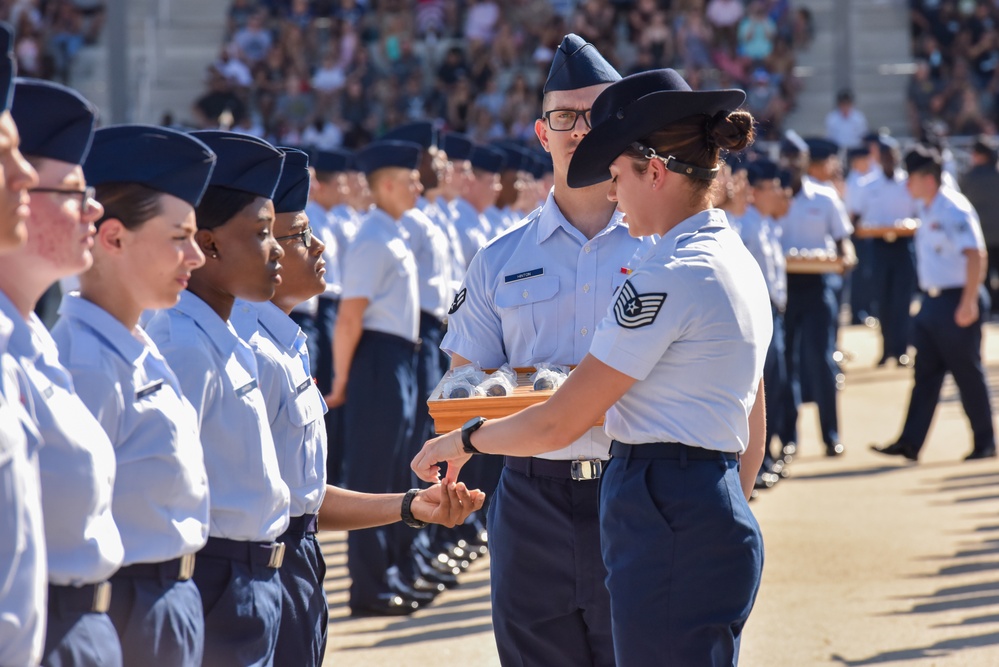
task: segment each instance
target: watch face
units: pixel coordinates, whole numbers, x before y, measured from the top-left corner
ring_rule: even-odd
[[[463,425],[462,430],[473,429],[478,427],[481,423],[485,421],[484,417],[474,417],[468,421]]]

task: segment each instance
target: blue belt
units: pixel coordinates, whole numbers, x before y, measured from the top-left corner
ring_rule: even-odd
[[[172,560],[156,563],[138,563],[120,568],[113,576],[118,576],[185,581],[191,579],[194,571],[196,555],[191,553]]]
[[[286,532],[290,532],[304,534],[315,534],[318,530],[318,514],[307,514],[290,518],[288,528]]]
[[[529,477],[542,477],[561,480],[586,481],[600,479],[606,462],[599,459],[587,460],[551,460],[532,457],[514,457],[506,456],[505,461],[505,467]]]
[[[223,538],[209,537],[206,546],[198,553],[205,556],[223,558],[248,564],[255,564],[277,569],[281,567],[285,551],[285,543],[273,542],[261,542],[239,541]]]
[[[719,458],[729,460],[739,460],[739,454],[732,452],[725,452],[696,447],[674,442],[631,445],[614,440],[611,446],[611,453],[613,457],[626,459],[630,458],[634,459],[701,460],[718,460]]]
[[[106,613],[110,604],[112,586],[108,581],[80,586],[67,586],[48,584],[48,603],[49,607],[61,613]]]

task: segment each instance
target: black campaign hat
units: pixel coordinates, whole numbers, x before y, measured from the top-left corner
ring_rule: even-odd
[[[282,171],[285,154],[267,142],[248,135],[216,130],[195,131],[192,135],[203,142],[217,154],[218,160],[210,181],[210,185],[229,188],[272,199]]]
[[[97,117],[97,108],[76,91],[60,84],[36,79],[16,78],[14,87],[15,93],[11,113],[20,134],[20,150],[24,155],[57,160],[72,164],[83,164],[89,150]]]
[[[693,91],[678,73],[671,69],[657,69],[628,76],[607,88],[596,98],[591,111],[591,130],[578,145],[569,166],[567,180],[570,187],[578,188],[596,184],[609,179],[609,165],[632,144],[678,120],[700,114],[712,116],[717,112],[736,109],[746,100],[743,90]]]
[[[208,184],[216,162],[216,155],[206,144],[191,135],[171,129],[147,125],[129,124],[98,129],[94,134],[92,146],[83,166],[87,184],[96,186],[106,183],[136,183],[176,197],[197,207]]]
[[[326,172],[333,173],[354,170],[354,154],[350,151],[343,149],[321,150],[316,149],[310,157],[310,161],[314,169],[318,172]]]
[[[16,74],[16,62],[13,49],[14,43],[14,36],[13,29],[7,22],[0,22],[0,105],[0,112],[10,109],[13,97],[14,87],[14,78]]]
[[[437,146],[438,138],[438,132],[432,122],[428,121],[419,121],[394,128],[382,136],[380,140],[404,141],[419,144],[424,150]]]
[[[280,179],[274,192],[273,199],[275,213],[292,213],[304,210],[308,201],[310,183],[309,160],[308,154],[301,150],[288,147],[278,147],[284,154],[284,163]]]
[[[442,148],[450,160],[469,160],[474,144],[468,136],[460,133],[453,132],[449,132],[444,135]]]
[[[419,167],[422,154],[422,147],[414,142],[391,140],[379,140],[358,151],[355,157],[358,168],[367,175],[382,168],[393,167],[409,169],[415,169]]]
[[[542,93],[566,90],[575,90],[603,83],[614,83],[622,78],[616,70],[599,52],[596,47],[575,34],[567,34],[557,49]]]

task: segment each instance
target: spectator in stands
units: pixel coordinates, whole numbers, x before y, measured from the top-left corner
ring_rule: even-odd
[[[84,44],[84,39],[81,14],[69,0],[61,0],[51,4],[46,8],[46,12],[49,16],[48,22],[50,26],[48,49],[53,61],[53,76],[64,83],[69,83],[70,69],[77,54]]]
[[[239,48],[243,58],[251,65],[261,61],[266,57],[273,43],[272,34],[264,26],[265,14],[259,11],[250,15],[244,27],[236,32],[233,38],[234,43]]]
[[[760,0],[754,0],[749,6],[748,14],[739,22],[738,33],[739,53],[746,58],[753,62],[764,61],[770,56],[777,33],[777,27],[773,20],[768,16],[765,3]]]
[[[826,136],[841,147],[848,148],[858,147],[862,144],[864,136],[868,134],[868,124],[865,116],[855,105],[854,95],[849,89],[843,89],[836,96],[836,108],[828,113],[825,120]]]
[[[737,33],[738,25],[745,13],[745,8],[743,0],[709,0],[706,9],[706,18],[713,27],[715,32],[715,46],[724,49],[731,55],[735,55],[738,43]]]

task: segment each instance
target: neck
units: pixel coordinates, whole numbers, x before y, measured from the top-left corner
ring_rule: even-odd
[[[922,199],[925,206],[929,207],[933,201],[936,197],[940,189],[940,185],[938,184]]]
[[[126,289],[121,288],[128,283],[119,276],[110,276],[100,270],[95,266],[80,276],[80,296],[104,310],[121,323],[130,331],[136,327],[144,308],[134,300]]]
[[[20,314],[27,319],[34,310],[40,298],[52,284],[58,281],[59,277],[39,269],[39,259],[32,257],[18,257],[11,255],[6,255],[0,265],[0,289],[11,301]]]
[[[291,297],[275,294],[275,297],[271,299],[271,303],[278,307],[284,314],[290,316],[294,308],[304,301]]]
[[[554,199],[566,220],[582,233],[587,239],[591,239],[607,226],[616,208],[616,204],[607,199],[609,184],[605,183],[578,189],[570,189],[563,178],[556,182],[554,190]]]
[[[203,273],[204,269],[193,271],[187,290],[204,301],[224,322],[229,320],[234,303],[235,297],[219,288],[210,278]]]
[[[398,222],[407,209],[408,208],[403,208],[389,201],[382,201],[376,200],[376,206],[394,220]]]

